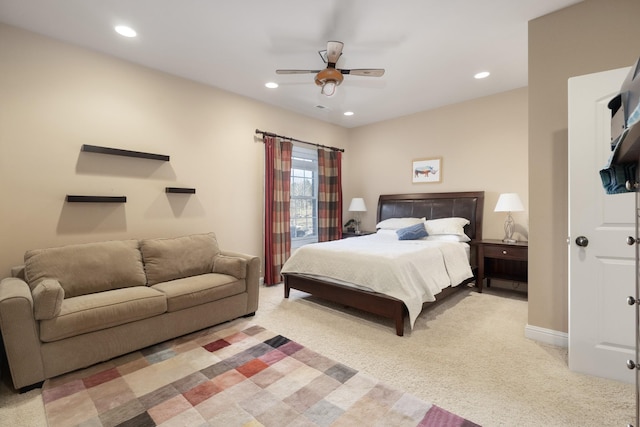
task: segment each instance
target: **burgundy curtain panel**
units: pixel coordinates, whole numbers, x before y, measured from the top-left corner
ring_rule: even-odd
[[[290,255],[291,242],[290,227],[290,183],[292,148],[292,142],[280,140],[264,135],[265,151],[265,246],[264,250],[265,258],[265,268],[264,281],[267,286],[273,285],[281,282],[281,268]]]
[[[342,196],[341,173],[341,152],[334,150],[327,150],[320,148],[318,150],[318,173],[319,177],[318,190],[318,242],[340,239],[342,236]]]

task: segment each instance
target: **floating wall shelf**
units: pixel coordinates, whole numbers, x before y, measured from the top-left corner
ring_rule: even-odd
[[[197,189],[193,188],[173,187],[166,187],[165,189],[166,193],[170,193],[189,194],[195,194]]]
[[[127,199],[126,196],[94,196],[72,195],[66,195],[66,202],[73,202],[96,203],[126,203]]]
[[[165,161],[169,161],[171,156],[165,155],[157,154],[134,151],[128,150],[105,147],[83,144],[80,151],[114,155],[132,157],[156,160]]]

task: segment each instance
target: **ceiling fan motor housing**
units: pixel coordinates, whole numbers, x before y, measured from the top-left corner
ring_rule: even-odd
[[[322,86],[329,81],[333,81],[336,85],[340,85],[344,78],[341,72],[334,68],[327,68],[322,70],[317,74],[315,78],[315,82],[318,86]]]

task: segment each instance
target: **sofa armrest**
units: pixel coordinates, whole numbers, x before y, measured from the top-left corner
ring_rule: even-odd
[[[228,256],[220,254],[214,258],[213,273],[220,273],[232,276],[238,279],[245,279],[247,271],[247,260],[244,258],[233,256]]]
[[[34,316],[32,293],[27,283],[21,279],[12,277],[3,279],[0,283],[0,329],[14,386],[17,389],[40,382],[44,379],[44,369],[41,357],[40,344],[38,333],[38,326]]]
[[[232,257],[237,257],[245,259],[247,262],[247,268],[245,280],[249,297],[247,310],[247,314],[256,312],[258,308],[259,286],[261,262],[259,257],[242,253],[222,250],[221,255]]]

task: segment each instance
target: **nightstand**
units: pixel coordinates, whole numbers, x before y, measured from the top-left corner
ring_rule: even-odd
[[[478,291],[482,293],[483,279],[487,278],[487,286],[490,286],[490,278],[526,283],[528,280],[528,242],[506,243],[500,240],[482,240],[477,243],[478,247]]]
[[[361,230],[359,234],[358,235],[355,231],[353,232],[347,231],[343,231],[342,237],[343,239],[353,237],[363,236],[366,235],[373,234],[376,232]]]

